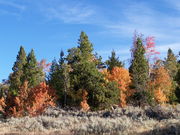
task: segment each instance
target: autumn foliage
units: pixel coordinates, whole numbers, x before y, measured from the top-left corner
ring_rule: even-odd
[[[142,34],[134,33],[133,47],[131,49],[131,56],[129,69],[123,68],[124,64],[127,66],[126,60],[122,63],[116,55],[115,51],[112,51],[111,57],[106,61],[102,61],[102,57],[93,53],[94,51],[93,45],[89,40],[85,32],[81,32],[77,47],[74,47],[68,50],[66,56],[62,50],[58,62],[54,59],[52,63],[48,63],[44,58],[39,62],[37,62],[33,48],[30,53],[26,55],[25,49],[21,46],[13,66],[13,73],[11,73],[7,82],[0,83],[0,115],[5,114],[2,116],[13,117],[36,116],[42,113],[49,106],[55,106],[57,101],[61,107],[81,107],[81,110],[85,111],[94,110],[108,109],[115,105],[116,106],[125,107],[129,104],[141,106],[169,103],[176,103],[176,97],[180,98],[178,93],[179,89],[178,85],[179,83],[180,63],[170,48],[168,52],[166,60],[161,60],[156,56],[160,54],[155,48],[155,38],[150,36],[144,39]]]
[[[154,93],[155,99],[157,102],[162,104],[167,102],[168,100],[168,99],[164,92],[159,88],[160,89],[155,90]]]
[[[146,55],[147,59],[157,60],[158,58],[155,56],[158,55],[161,53],[155,50],[155,37],[151,36],[150,36],[146,38],[146,46],[145,44]]]
[[[49,106],[55,106],[56,97],[55,92],[56,91],[52,89],[44,82],[34,88],[32,88],[29,94],[29,99],[30,97],[31,102],[30,106],[27,108],[29,113],[33,116],[41,113]]]
[[[4,110],[4,109],[6,106],[4,97],[0,98],[0,112],[5,113]]]
[[[109,81],[114,81],[118,83],[118,85],[120,92],[120,105],[121,107],[125,107],[127,103],[127,97],[130,96],[130,92],[131,93],[129,88],[130,82],[131,84],[131,79],[129,73],[130,72],[126,69],[122,67],[116,67],[112,69],[111,73],[109,72],[103,72],[107,74],[106,76]]]
[[[83,111],[88,111],[90,108],[87,102],[87,98],[88,94],[87,91],[83,90],[82,95],[82,100],[80,104]]]
[[[28,115],[31,116],[35,116],[40,114],[49,106],[55,106],[55,99],[56,101],[55,91],[49,87],[45,82],[41,83],[37,86],[33,88],[28,88],[28,82],[25,82],[23,86],[20,89],[20,94],[19,92],[18,96],[9,96],[7,99],[6,103],[7,107],[4,109],[7,116],[20,117]]]
[[[147,37],[145,40],[146,42],[145,47],[146,53],[146,57],[149,63],[149,68],[150,66],[149,71],[150,74],[152,71],[153,66],[158,59],[159,61],[158,54],[159,56],[160,52],[156,51],[155,46],[155,37],[151,36]]]
[[[155,99],[157,102],[162,104],[163,103],[169,102],[167,101],[170,99],[168,99],[172,90],[172,82],[170,77],[166,69],[162,66],[159,67],[154,69],[153,70],[153,79],[151,83],[151,87],[152,85],[154,89],[153,92],[154,90],[154,95]]]
[[[43,69],[44,72],[49,72],[50,68],[50,66],[53,64],[49,63],[46,63],[48,62],[44,59],[42,59],[39,63],[38,61],[38,66]]]

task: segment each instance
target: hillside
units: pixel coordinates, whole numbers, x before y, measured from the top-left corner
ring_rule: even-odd
[[[125,108],[117,108],[113,110],[108,110],[93,112],[84,112],[73,109],[63,110],[59,108],[48,108],[42,115],[35,117],[12,118],[6,119],[0,119],[0,134],[12,135],[13,134],[19,135],[24,134],[22,135],[29,134],[40,134],[57,135],[61,134],[66,135],[64,134],[71,135],[93,135],[97,134],[118,135],[180,135],[180,104],[175,107],[169,106],[165,106],[145,107],[143,110],[142,108],[129,106]]]

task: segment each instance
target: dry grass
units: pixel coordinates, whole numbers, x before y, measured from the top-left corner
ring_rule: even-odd
[[[118,108],[114,110],[110,110],[95,112],[83,112],[75,110],[63,110],[59,108],[48,108],[44,114],[40,116],[29,118],[31,117],[16,118],[0,119],[0,134],[4,135],[11,134],[25,135],[26,134],[35,135],[39,134],[58,135],[64,134],[71,135],[93,135],[97,134],[110,135],[154,135],[158,134],[167,135],[171,134],[172,135],[180,135],[180,105],[175,107],[169,106],[158,106],[151,108],[152,107],[147,107],[143,109],[136,107],[129,106],[123,109],[122,108]]]

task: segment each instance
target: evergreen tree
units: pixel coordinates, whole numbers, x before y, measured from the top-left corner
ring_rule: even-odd
[[[70,78],[69,74],[70,70],[70,66],[66,63],[63,63],[62,66],[62,74],[63,88],[63,106],[66,106],[68,102],[72,101],[71,100],[70,93],[71,95],[70,90]]]
[[[15,95],[19,94],[18,93],[18,89],[19,91],[20,86],[22,86],[25,80],[24,71],[24,66],[27,64],[26,53],[23,47],[21,46],[17,56],[16,61],[14,64],[13,69],[12,67],[13,73],[10,75],[9,79],[10,85],[10,91]]]
[[[177,59],[172,50],[169,48],[167,54],[167,58],[164,63],[166,69],[167,69],[170,76],[172,80],[173,85],[172,86],[172,92],[170,96],[170,103],[176,102],[177,100],[176,94],[175,93],[177,92],[175,92],[177,88],[177,84],[175,80],[176,80],[176,78],[178,71],[178,64]]]
[[[97,68],[100,70],[102,70],[106,68],[106,66],[105,62],[102,62],[102,57],[99,55],[98,55],[97,51],[94,56],[95,56],[95,60]]]
[[[65,61],[63,49],[62,51],[61,49],[59,62],[60,65],[64,64]]]
[[[67,105],[67,101],[70,102],[72,102],[69,100],[71,100],[69,96],[70,92],[69,93],[70,88],[69,71],[70,68],[69,67],[65,60],[64,56],[64,52],[62,51],[61,50],[59,62],[58,64],[55,59],[53,61],[51,66],[50,71],[48,78],[48,81],[49,85],[55,89],[57,93],[60,104],[64,107]]]
[[[123,67],[123,64],[120,60],[119,62],[119,57],[116,57],[116,54],[114,50],[111,52],[111,57],[108,58],[110,59],[106,61],[107,66],[109,71],[113,71],[111,70],[115,67]]]
[[[92,52],[93,52],[93,46],[91,42],[90,44],[90,42],[87,35],[86,36],[85,32],[81,32],[80,37],[80,39],[78,41],[79,46],[78,47],[80,50],[81,55],[81,59],[86,61],[93,60],[94,56]]]
[[[72,51],[68,51],[70,52],[67,58],[69,64],[73,60],[77,60],[72,63],[74,64],[70,64],[72,70],[70,73],[71,84],[71,88],[74,94],[74,100],[78,105],[82,100],[82,96],[79,96],[79,94],[82,95],[83,91],[87,91],[88,93],[88,103],[91,107],[92,108],[98,108],[109,107],[109,105],[118,101],[118,89],[114,84],[106,82],[102,73],[100,73],[96,67],[95,57],[92,52],[93,51],[93,47],[89,40],[87,35],[83,32],[81,32],[80,38],[78,44],[79,42],[79,45],[77,49],[73,48],[74,52],[79,52],[75,54],[72,54]],[[77,58],[79,59],[74,59]]]
[[[176,89],[175,94],[177,98],[177,100],[180,104],[180,60],[178,60],[178,71],[176,77],[177,88]],[[179,51],[179,55],[180,57],[180,53]]]
[[[178,71],[178,66],[177,59],[172,50],[169,48],[168,51],[167,55],[167,59],[165,61],[165,66],[169,73],[172,79],[174,80]]]
[[[25,78],[28,82],[28,84],[30,88],[36,86],[41,82],[43,82],[45,80],[43,72],[43,69],[39,67],[34,53],[34,52],[33,48],[29,54],[28,54],[27,58],[27,62],[25,66]]]
[[[1,84],[0,82],[0,98],[3,98],[1,97],[6,98],[7,98],[9,90],[9,81],[4,79],[3,79]]]
[[[176,81],[177,81],[177,85],[178,85],[176,89],[175,94],[177,98],[177,100],[180,104],[180,69],[179,69],[177,74]]]
[[[133,97],[138,104],[140,105],[147,102],[147,84],[149,79],[148,74],[149,76],[149,68],[147,59],[145,57],[145,49],[142,42],[142,39],[139,37],[138,36],[134,46],[133,51],[133,57],[131,63],[130,69],[130,74],[132,78],[132,86],[134,90],[135,88],[135,93]]]
[[[66,59],[68,61],[68,65],[69,63],[73,68],[73,65],[76,65],[80,60],[80,49],[78,48],[74,48],[76,47],[69,49],[68,51],[68,55]]]
[[[52,66],[51,64],[50,71],[48,77],[48,82],[50,86],[57,90],[59,90],[59,86],[63,85],[62,84],[60,80],[59,82],[59,74],[58,76],[59,72],[59,66],[55,58],[52,62]],[[59,95],[58,91],[57,94]]]

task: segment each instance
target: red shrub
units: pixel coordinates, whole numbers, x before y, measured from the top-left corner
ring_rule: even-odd
[[[55,90],[52,89],[47,85],[44,82],[42,83],[36,87],[31,89],[31,90],[29,94],[29,102],[30,104],[27,108],[28,111],[31,116],[37,115],[42,113],[48,106],[55,106],[56,95],[55,94]]]
[[[7,116],[20,117],[27,115],[34,116],[41,114],[48,106],[55,106],[55,102],[56,98],[55,91],[52,89],[45,83],[44,82],[40,84],[34,88],[29,89],[27,86],[28,86],[28,82],[25,82],[23,86],[20,89],[18,96],[10,96],[8,97],[6,102],[7,106],[5,110],[7,111],[5,113]]]

